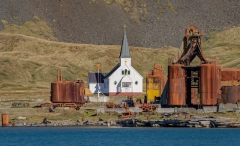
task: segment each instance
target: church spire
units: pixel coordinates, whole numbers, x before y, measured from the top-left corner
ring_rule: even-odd
[[[131,58],[131,57],[128,44],[126,33],[126,25],[124,25],[124,34],[122,42],[121,50],[119,58]]]

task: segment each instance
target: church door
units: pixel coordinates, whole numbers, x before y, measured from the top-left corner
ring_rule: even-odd
[[[122,82],[122,92],[132,92],[132,83],[130,82]]]

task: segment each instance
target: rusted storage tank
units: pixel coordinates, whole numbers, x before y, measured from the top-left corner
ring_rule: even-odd
[[[239,100],[240,102],[240,86],[225,86],[221,88],[222,92],[221,97],[224,104],[229,103],[236,104]]]
[[[55,81],[57,82],[52,82],[51,85],[51,102],[55,103],[62,102],[64,98],[64,94],[63,94],[65,91],[65,84],[61,81]]]
[[[215,105],[217,104],[217,100],[220,88],[220,68],[215,64],[202,64],[200,67],[200,101],[201,105]]]
[[[78,97],[78,102],[83,103],[85,103],[84,94],[85,96],[84,82],[82,80],[78,80],[78,88],[79,90],[78,95],[77,99]]]
[[[57,80],[57,81],[51,83],[51,96],[50,98],[51,102],[56,103],[62,102],[64,98],[65,89],[65,85],[63,81],[62,80],[62,71],[58,71]]]
[[[84,83],[83,81],[79,81],[76,80],[72,81],[58,81],[51,83],[51,102],[56,103],[69,103],[73,102],[78,103],[84,103]]]
[[[168,65],[168,80],[169,84],[168,93],[168,105],[173,106],[179,106],[186,105],[186,86],[185,75],[185,71],[183,67],[183,65],[178,64]]]
[[[9,126],[9,118],[7,113],[2,113],[2,127],[6,127]]]
[[[63,101],[63,102],[67,103],[72,102],[74,102],[74,98],[73,100],[74,96],[73,94],[74,92],[74,81],[65,81],[65,95]]]

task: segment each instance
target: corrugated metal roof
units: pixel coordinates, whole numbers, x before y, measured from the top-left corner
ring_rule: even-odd
[[[131,57],[128,44],[126,33],[126,30],[124,30],[124,34],[122,42],[121,50],[119,58],[131,58]]]
[[[98,73],[88,73],[88,79],[89,83],[98,83]],[[99,79],[100,83],[104,83],[104,81],[103,80],[108,73],[99,73]]]

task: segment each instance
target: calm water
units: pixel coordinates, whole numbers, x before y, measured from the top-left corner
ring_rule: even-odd
[[[144,145],[153,146],[157,145],[160,146],[168,145],[169,146],[174,145],[178,146],[181,145],[200,146],[204,145],[225,146],[240,145],[240,129],[205,129],[183,128],[92,128],[70,127],[5,127],[0,129],[0,146],[15,145],[28,146],[50,145],[54,146],[61,145],[75,146],[76,145],[87,145],[91,146],[98,145],[110,145],[135,146],[139,145],[140,146]]]

